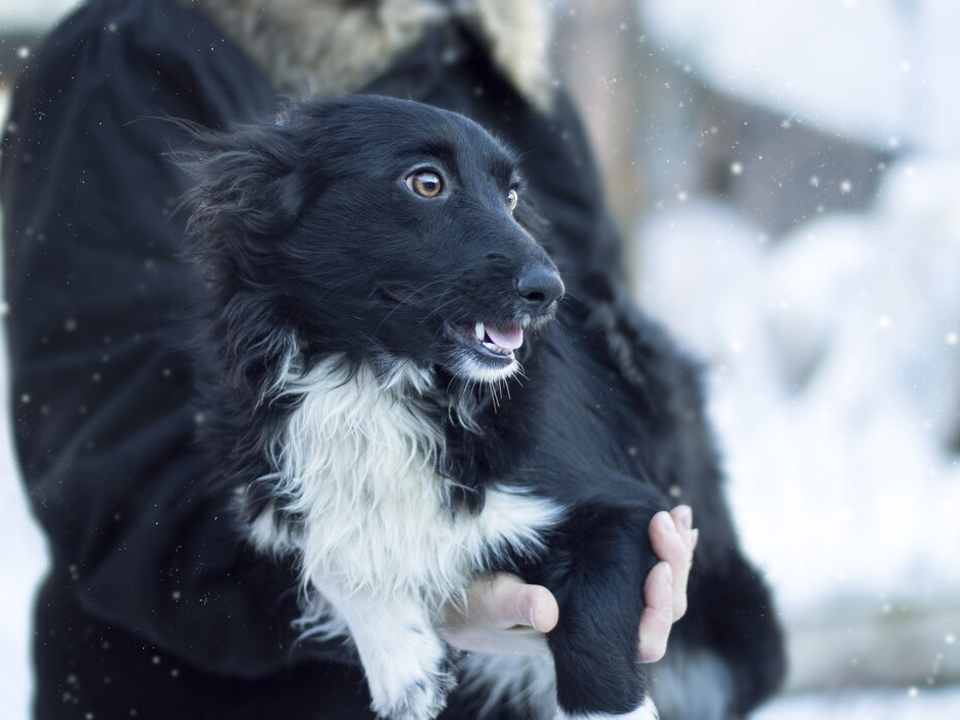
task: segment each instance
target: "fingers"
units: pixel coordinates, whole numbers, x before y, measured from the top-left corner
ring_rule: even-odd
[[[673,580],[671,566],[666,562],[660,562],[649,573],[645,582],[644,595],[646,605],[640,619],[640,662],[649,663],[656,662],[663,658],[666,651],[667,642],[674,619],[673,610]]]
[[[687,611],[687,587],[693,554],[698,532],[692,528],[692,510],[687,506],[678,506],[669,513],[663,512],[657,513],[651,522],[650,537],[653,549],[658,559],[669,564],[672,572],[672,601],[674,620],[679,620]]]
[[[694,549],[698,539],[698,531],[692,528],[692,510],[687,506],[678,506],[669,513],[663,512],[657,513],[650,522],[650,536],[652,547],[660,563],[649,573],[644,586],[645,609],[641,617],[639,632],[641,662],[656,662],[663,658],[673,623],[684,615],[687,609],[687,588]]]
[[[693,515],[692,510],[689,506],[681,505],[670,511],[671,518],[673,517],[676,528],[688,549],[692,559],[692,554],[695,549],[698,540],[699,530],[692,527],[693,523]]]

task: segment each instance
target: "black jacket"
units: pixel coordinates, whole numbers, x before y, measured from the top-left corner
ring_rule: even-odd
[[[291,622],[297,615],[292,573],[248,552],[232,525],[227,499],[206,484],[212,462],[193,442],[196,424],[204,420],[190,404],[191,384],[182,321],[189,298],[199,284],[196,271],[181,259],[186,213],[177,207],[187,182],[168,155],[190,141],[178,118],[212,127],[275,112],[279,101],[267,78],[206,18],[174,0],[95,0],[62,22],[33,56],[16,85],[0,176],[15,444],[32,506],[50,542],[53,567],[39,595],[36,617],[37,718],[100,718],[357,718],[370,716],[361,676],[342,647],[298,643]],[[590,279],[603,278],[617,264],[617,247],[603,213],[599,182],[575,113],[562,94],[549,118],[530,107],[499,74],[468,30],[452,25],[437,28],[368,89],[373,92],[417,99],[462,112],[488,127],[523,154],[534,197],[552,226],[552,247],[572,292],[606,292]]]

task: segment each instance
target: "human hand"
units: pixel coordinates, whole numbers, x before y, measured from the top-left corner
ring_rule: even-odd
[[[457,648],[468,651],[533,654],[549,652],[544,635],[556,626],[560,615],[557,601],[549,590],[541,586],[526,584],[515,575],[500,573],[482,577],[469,589],[464,606],[448,605],[441,623],[441,633],[446,641]],[[650,538],[654,552],[660,561],[648,575],[643,589],[645,605],[638,632],[641,662],[656,662],[663,657],[673,622],[683,616],[687,608],[687,583],[698,531],[692,528],[692,510],[687,506],[678,506],[669,513],[664,511],[656,514],[650,524]]]

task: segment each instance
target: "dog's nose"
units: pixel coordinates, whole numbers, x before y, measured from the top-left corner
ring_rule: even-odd
[[[542,313],[546,311],[554,302],[562,297],[565,291],[564,285],[559,275],[551,268],[539,265],[527,268],[523,271],[517,281],[517,291],[519,295],[527,304],[528,309],[532,312]]]

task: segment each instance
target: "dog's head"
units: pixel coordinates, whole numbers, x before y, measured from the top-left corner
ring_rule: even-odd
[[[550,319],[565,288],[554,265],[532,234],[537,222],[524,197],[524,184],[514,156],[478,125],[462,116],[413,102],[366,96],[311,101],[292,106],[277,123],[251,125],[204,138],[205,150],[193,166],[197,180],[192,221],[202,259],[223,310],[243,324],[244,315],[296,335],[296,341],[310,356],[340,352],[353,359],[387,358],[442,368],[453,375],[476,380],[504,379],[518,369],[518,354],[526,334]]]

